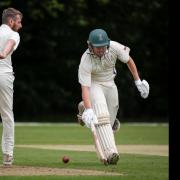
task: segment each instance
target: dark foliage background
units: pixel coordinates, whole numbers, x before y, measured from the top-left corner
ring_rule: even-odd
[[[20,0],[0,0],[0,13],[4,8],[11,7],[19,9],[23,14],[23,27],[20,32],[21,38],[21,42],[18,48],[13,55],[13,63],[15,74],[14,112],[17,121],[26,121],[31,119],[38,121],[47,121],[48,117],[53,121],[58,121],[60,116],[72,116],[67,120],[76,121],[77,105],[81,98],[81,93],[77,73],[81,56],[87,47],[86,42],[90,31],[96,28],[102,28],[106,30],[110,38],[123,44],[131,48],[131,56],[134,60],[137,66],[140,76],[148,81],[150,85],[150,94],[148,99],[142,99],[137,90],[127,66],[122,63],[117,63],[117,73],[116,82],[118,87],[120,107],[118,115],[122,120],[127,119],[130,121],[168,121],[168,58],[167,54],[168,48],[168,16],[168,4],[167,0],[136,1],[130,0],[118,0],[114,1],[108,0],[74,0],[70,1],[66,0],[62,1],[58,0],[30,0],[26,1]]]

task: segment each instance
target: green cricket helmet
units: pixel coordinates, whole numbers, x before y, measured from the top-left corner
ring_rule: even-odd
[[[102,29],[95,29],[91,31],[89,35],[88,42],[91,46],[96,47],[109,46],[110,42],[110,38],[109,40],[107,33]]]

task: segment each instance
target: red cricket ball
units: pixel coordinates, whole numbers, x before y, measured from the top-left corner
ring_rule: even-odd
[[[62,160],[64,163],[68,163],[70,159],[68,158],[70,157],[64,156],[63,156]]]

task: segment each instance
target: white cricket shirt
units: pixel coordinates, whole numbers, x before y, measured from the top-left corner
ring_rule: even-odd
[[[95,82],[106,85],[114,83],[114,79],[116,75],[115,65],[117,59],[124,63],[127,63],[129,59],[129,53],[130,49],[127,47],[119,43],[114,41],[110,41],[110,46],[106,53],[105,54],[101,59],[92,53],[91,53],[88,48],[84,53],[81,58],[81,61],[79,67],[78,74],[79,82],[81,85],[90,87],[92,81]]]
[[[11,60],[11,56],[13,52],[18,46],[20,41],[20,37],[18,32],[13,31],[8,25],[4,24],[3,23],[0,27],[0,51],[3,51],[8,40],[11,39],[15,41],[15,45],[13,51],[4,59],[0,59],[0,74],[8,72],[13,72],[12,62]]]

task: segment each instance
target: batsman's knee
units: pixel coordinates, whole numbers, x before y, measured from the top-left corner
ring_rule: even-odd
[[[110,121],[110,116],[107,105],[103,103],[96,103],[98,104],[94,104],[93,107],[95,113],[97,117],[98,123],[99,124],[104,124],[108,123],[109,125]]]

